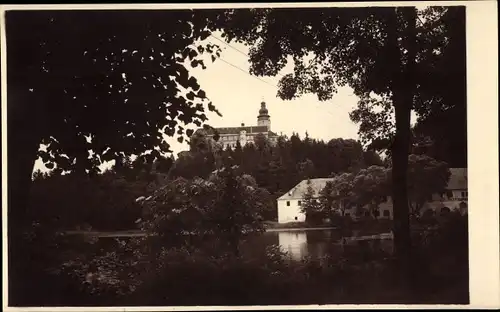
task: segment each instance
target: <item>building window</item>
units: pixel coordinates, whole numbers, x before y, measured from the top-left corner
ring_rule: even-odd
[[[374,210],[374,215],[375,217],[379,217],[380,215],[380,211],[376,210],[375,212]]]
[[[287,201],[286,204],[288,206],[290,206],[290,201]]]
[[[386,217],[390,217],[390,213],[389,210],[384,210],[383,212],[383,216]]]
[[[350,216],[350,214],[351,213],[347,212],[346,211],[345,216]]]
[[[298,218],[297,217],[294,218],[297,222]]]
[[[448,190],[447,192],[446,190],[446,195],[448,199],[451,199],[453,196],[453,192]]]
[[[461,191],[462,198],[467,198],[468,196],[468,192],[463,191],[462,193]]]
[[[301,201],[298,201],[298,206],[301,206]]]

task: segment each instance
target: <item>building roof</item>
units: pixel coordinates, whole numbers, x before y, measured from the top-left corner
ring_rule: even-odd
[[[257,117],[269,117],[268,113],[268,109],[266,108],[266,104],[263,100],[261,103],[261,107],[259,111],[259,116]]]
[[[468,188],[467,177],[467,168],[450,168],[451,175],[448,183],[447,188],[449,190],[455,190],[464,189],[464,190]]]
[[[448,183],[447,190],[454,190],[467,189],[467,168],[450,168],[451,177]],[[293,188],[282,196],[277,199],[280,200],[288,200],[299,199],[303,198],[306,192],[308,187],[307,180],[303,180]],[[319,196],[319,192],[325,187],[327,182],[333,180],[333,178],[317,178],[315,179],[310,179],[312,187],[314,191],[314,197]]]
[[[268,130],[267,126],[241,126],[239,127],[227,127],[215,128],[220,135],[240,134],[241,131],[244,130],[248,133],[262,133],[269,132],[270,136],[276,135],[276,134]],[[208,129],[204,131],[209,135],[213,135],[214,134],[214,130],[212,129]]]
[[[282,196],[277,199],[279,200],[283,200],[300,199],[304,197],[304,195],[307,191],[308,185],[307,180],[303,180],[293,188]],[[311,185],[314,191],[314,197],[319,196],[319,192],[325,187],[327,182],[333,180],[333,178],[316,178],[314,179],[310,179]]]

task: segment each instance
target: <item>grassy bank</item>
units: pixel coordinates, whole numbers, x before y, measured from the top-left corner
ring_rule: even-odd
[[[365,218],[367,219],[351,220],[347,220],[341,223],[327,223],[313,224],[306,222],[296,222],[280,223],[276,221],[264,221],[264,227],[271,230],[280,229],[303,229],[332,228],[346,230],[346,231],[353,230],[357,230],[381,232],[388,232],[392,230],[392,221],[387,219],[379,219]]]

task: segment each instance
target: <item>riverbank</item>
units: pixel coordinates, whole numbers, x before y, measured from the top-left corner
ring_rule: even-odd
[[[71,230],[62,232],[66,235],[81,235],[94,237],[101,238],[129,238],[144,237],[147,235],[145,232],[138,230],[114,231],[108,231],[75,230]],[[285,228],[269,228],[265,229],[265,232],[295,231],[300,231],[323,230],[337,230],[337,227],[305,227],[289,228],[283,227]]]
[[[358,230],[368,231],[375,235],[377,234],[391,232],[392,222],[391,220],[363,220],[361,221],[354,221],[342,226],[333,226],[328,224],[320,225],[312,225],[305,222],[299,222],[279,223],[275,221],[264,221],[263,224],[266,232],[293,231],[333,230],[343,230],[347,231]],[[67,235],[82,235],[103,238],[126,238],[143,237],[147,234],[141,230],[137,230],[132,230],[112,231],[78,230],[70,230],[62,232]]]
[[[371,228],[376,229],[380,229],[386,232],[392,230],[392,220],[388,219],[379,219],[365,218],[367,219],[353,220],[349,220],[338,225],[337,224],[333,225],[328,223],[320,224],[310,224],[306,222],[295,222],[281,223],[274,221],[264,221],[263,223],[266,230],[296,230],[319,229],[336,229],[355,230],[362,229],[366,230]]]
[[[102,238],[124,238],[145,237],[146,233],[140,230],[135,230],[113,231],[102,231],[82,230],[71,230],[62,232],[66,235],[82,235],[95,237]]]
[[[289,228],[283,227],[285,228],[269,228],[264,231],[268,232],[272,232],[289,231],[302,231],[321,230],[336,230],[339,228],[335,227],[293,227]]]

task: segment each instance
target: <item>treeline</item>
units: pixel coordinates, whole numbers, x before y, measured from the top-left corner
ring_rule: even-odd
[[[139,197],[152,192],[162,185],[174,161],[174,158],[161,158],[149,163],[146,157],[138,157],[132,161],[128,156],[116,160],[114,165],[103,173],[94,175],[73,173],[65,174],[57,168],[49,172],[36,171],[33,176],[33,183],[30,190],[29,214],[31,220],[57,229],[108,230],[127,230],[135,228],[135,222],[142,216],[142,206],[135,200]]]
[[[380,203],[380,199],[390,195],[390,159],[382,160],[378,153],[364,149],[357,140],[337,138],[326,141],[311,138],[306,134],[303,138],[294,133],[291,137],[281,136],[274,146],[262,135],[257,137],[254,144],[223,149],[218,141],[207,137],[205,131],[198,131],[191,137],[189,151],[179,153],[178,158],[168,157],[157,158],[153,161],[145,156],[132,159],[128,157],[118,158],[110,169],[98,175],[63,174],[56,169],[49,173],[35,172],[30,209],[34,220],[51,222],[58,227],[104,230],[123,230],[137,228],[136,221],[143,217],[143,206],[135,200],[142,196],[146,197],[157,189],[181,178],[191,181],[195,178],[209,179],[214,171],[225,166],[237,166],[240,173],[253,179],[256,187],[264,189],[269,196],[266,206],[259,212],[264,220],[277,220],[276,199],[305,179],[335,177],[334,185],[329,185],[329,189],[336,192],[340,190],[344,201],[350,205],[371,205],[373,212]],[[410,204],[421,206],[431,192],[441,190],[447,183],[447,165],[424,155],[412,155],[410,159]],[[321,208],[323,217],[330,215],[337,205]],[[325,202],[338,202],[338,194],[330,194]],[[437,187],[428,187],[433,184],[424,181],[436,181]],[[384,179],[376,178],[382,174]]]
[[[266,190],[270,195],[271,206],[261,212],[265,220],[276,220],[275,199],[306,178],[327,177],[343,172],[353,172],[374,165],[383,166],[384,162],[376,153],[364,150],[360,143],[354,140],[337,138],[327,142],[310,138],[307,134],[302,139],[298,134],[294,134],[289,138],[285,136],[279,138],[278,142],[274,147],[262,136],[256,138],[255,145],[238,146],[223,150],[217,142],[206,137],[203,131],[194,134],[191,138],[189,151],[180,153],[177,159],[170,157],[157,158],[153,161],[145,156],[132,159],[128,157],[118,158],[110,169],[100,174],[94,175],[63,174],[57,168],[48,173],[35,172],[31,198],[30,211],[33,215],[33,220],[41,220],[54,223],[63,228],[81,228],[101,230],[120,230],[136,228],[135,221],[142,217],[142,207],[135,199],[150,194],[156,189],[180,177],[190,180],[196,177],[208,179],[211,173],[225,164],[238,166],[240,173],[253,177],[257,186]]]
[[[373,165],[384,166],[384,162],[377,153],[363,149],[362,145],[357,140],[337,138],[327,141],[312,139],[306,134],[304,138],[295,133],[289,138],[285,136],[279,137],[276,145],[272,145],[263,135],[257,136],[254,144],[249,144],[242,146],[237,143],[235,148],[228,147],[223,150],[218,141],[207,138],[203,131],[198,131],[191,139],[190,151],[185,153],[177,160],[169,174],[169,178],[178,177],[191,178],[197,176],[205,177],[221,163],[227,162],[239,166],[244,173],[254,177],[258,185],[266,189],[275,200],[303,180],[308,178],[329,177],[344,172],[355,172]],[[269,220],[276,219],[276,210],[273,209],[272,213],[263,217]]]

